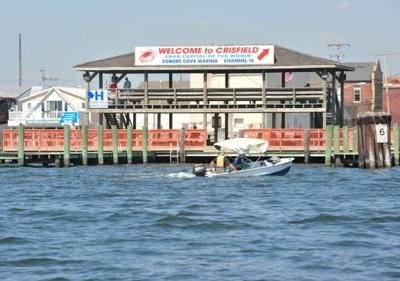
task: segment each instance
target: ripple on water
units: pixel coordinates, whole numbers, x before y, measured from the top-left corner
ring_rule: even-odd
[[[13,244],[20,244],[29,243],[29,240],[21,237],[16,237],[10,236],[12,237],[0,237],[0,245]]]
[[[354,217],[341,215],[341,216],[338,215],[334,215],[326,213],[321,213],[317,215],[305,219],[289,221],[290,224],[300,224],[319,223],[323,223],[340,222],[353,221],[358,219]]]

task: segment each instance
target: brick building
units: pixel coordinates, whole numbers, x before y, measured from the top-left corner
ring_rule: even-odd
[[[347,63],[345,64],[355,68],[355,72],[346,72],[346,79],[344,87],[344,92],[345,124],[353,126],[356,122],[357,114],[359,114],[370,111],[382,111],[382,76],[383,78],[381,67],[379,61],[375,62]]]

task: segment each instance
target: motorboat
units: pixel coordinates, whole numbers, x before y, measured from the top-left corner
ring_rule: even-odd
[[[224,152],[233,152],[247,156],[252,155],[258,155],[259,157],[256,161],[252,161],[246,157],[244,163],[241,167],[241,169],[231,169],[227,168],[221,172],[217,172],[213,167],[208,167],[204,164],[198,164],[193,166],[193,174],[200,177],[222,177],[227,176],[231,177],[242,176],[255,176],[278,175],[284,175],[288,173],[295,158],[285,158],[273,157],[269,158],[265,155],[268,149],[268,142],[262,139],[248,138],[236,138],[222,141],[215,143],[214,146],[217,150]]]

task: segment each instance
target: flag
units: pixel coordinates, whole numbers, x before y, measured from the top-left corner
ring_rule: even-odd
[[[292,81],[294,77],[292,72],[285,72],[285,82],[287,82]]]

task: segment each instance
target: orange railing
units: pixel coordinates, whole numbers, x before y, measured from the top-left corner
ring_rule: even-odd
[[[64,129],[24,129],[24,143],[25,151],[63,151],[64,147]],[[169,150],[171,146],[175,149],[179,142],[180,136],[180,130],[148,130],[148,146],[149,150]],[[206,146],[207,136],[206,130],[202,129],[186,129],[184,138],[186,150],[201,150]],[[18,151],[18,130],[12,129],[5,129],[3,132],[3,151]],[[70,151],[81,151],[82,145],[82,130],[70,130]],[[96,151],[98,146],[98,129],[88,129],[88,151]],[[106,128],[103,133],[103,147],[104,151],[111,151],[113,147],[112,136],[112,130]],[[121,151],[126,150],[127,146],[127,130],[123,129],[117,130],[118,148]],[[132,149],[137,150],[142,148],[142,130],[133,130],[132,143]]]
[[[268,141],[270,150],[287,151],[304,150],[305,140],[305,129],[244,129],[244,137],[257,138],[264,139]],[[325,129],[310,129],[310,150],[315,151],[325,151]],[[353,145],[353,128],[348,128],[348,143],[349,151],[352,151]],[[339,131],[339,144],[341,151],[344,146],[343,131],[341,128]],[[332,139],[332,147],[333,145],[333,137]]]

